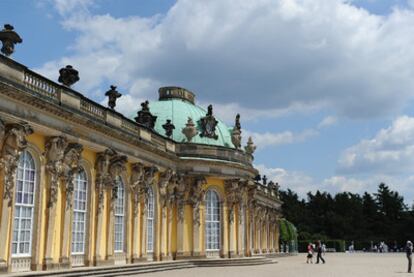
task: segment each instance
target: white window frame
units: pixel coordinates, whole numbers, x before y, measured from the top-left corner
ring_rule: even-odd
[[[121,177],[117,177],[116,184],[117,188],[116,190],[117,196],[115,201],[114,210],[114,253],[121,253],[125,252],[125,210],[126,206],[125,203],[126,197],[125,193],[126,193],[124,184]],[[116,228],[120,226],[120,229]],[[121,247],[119,248],[119,244]]]
[[[33,226],[34,222],[35,196],[37,181],[37,169],[35,161],[31,153],[27,150],[22,152],[20,157],[16,175],[15,196],[13,225],[11,254],[12,258],[25,257],[31,257],[32,255]],[[19,251],[21,243],[25,244],[28,243],[28,252],[21,252]],[[30,217],[22,217],[21,214],[23,210],[27,210],[28,208],[31,209],[30,213]],[[28,218],[30,219],[29,228],[22,229],[21,226],[24,219],[26,226]],[[21,240],[22,232],[29,232],[28,236],[29,240]],[[30,172],[34,175],[32,180],[25,179]],[[31,203],[24,203],[25,197],[29,198],[31,194]],[[33,187],[31,192],[27,190],[30,183]],[[19,182],[22,182],[22,191],[19,190]],[[16,245],[17,252],[13,253],[13,246]],[[21,201],[19,201],[18,193],[21,193]],[[31,163],[31,167],[27,167],[27,163]],[[17,240],[15,240],[15,233],[17,233]],[[17,210],[19,210],[20,214],[17,214]],[[18,229],[16,231],[16,225]],[[30,158],[30,160],[26,159]]]
[[[222,228],[221,219],[221,210],[219,194],[214,190],[209,189],[207,192],[205,198],[205,246],[207,251],[220,251],[221,239],[221,226]]]
[[[72,226],[71,255],[81,255],[85,254],[86,242],[86,230],[87,218],[88,196],[88,178],[85,170],[81,168],[81,170],[75,177],[75,181],[73,195],[73,211]],[[83,240],[78,240],[75,236],[80,234],[82,237],[83,235]],[[80,244],[80,251],[76,248],[76,244]]]
[[[147,253],[153,253],[154,251],[154,241],[155,243],[154,236],[154,229],[155,223],[154,225],[155,217],[155,197],[154,193],[153,188],[149,187],[147,194],[148,199],[147,200],[147,219],[146,217],[147,224],[146,237],[147,235],[146,241],[146,245]]]

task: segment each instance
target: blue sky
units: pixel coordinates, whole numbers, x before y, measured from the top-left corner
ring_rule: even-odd
[[[182,86],[196,92],[198,103],[203,106],[213,103],[215,112],[231,126],[236,112],[241,112],[244,137],[251,136],[258,145],[254,165],[285,188],[291,188],[301,194],[319,189],[331,192],[346,191],[358,192],[375,191],[379,182],[383,181],[404,195],[409,204],[414,200],[414,106],[414,66],[414,0],[356,0],[352,1],[330,0],[269,0],[247,1],[215,0],[210,1],[192,0],[125,0],[121,1],[99,0],[1,0],[0,5],[1,22],[13,24],[23,39],[23,44],[17,46],[14,59],[56,81],[59,67],[72,63],[80,72],[81,81],[74,88],[98,102],[105,103],[104,94],[110,84],[116,84],[123,93],[118,109],[127,116],[135,114],[142,100],[156,100],[158,87],[168,85]]]

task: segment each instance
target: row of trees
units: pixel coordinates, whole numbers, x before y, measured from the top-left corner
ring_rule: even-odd
[[[346,192],[339,193],[335,195],[318,191],[315,193],[308,192],[307,199],[301,199],[296,193],[289,189],[285,191],[280,192],[281,199],[284,203],[283,208],[284,217],[291,222],[297,227],[299,240],[331,239],[342,239],[347,241],[364,242],[366,246],[369,241],[375,242],[384,241],[393,245],[396,241],[400,247],[408,239],[414,240],[414,210],[406,206],[403,198],[398,192],[390,190],[388,186],[382,183],[378,187],[378,192],[371,194],[366,192],[362,195]]]

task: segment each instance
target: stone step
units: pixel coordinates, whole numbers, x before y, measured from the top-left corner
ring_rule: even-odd
[[[17,273],[9,275],[11,277],[67,277],[90,276],[102,277],[123,276],[145,273],[184,269],[199,267],[218,267],[241,266],[255,266],[276,263],[274,260],[261,256],[259,257],[223,259],[204,259],[190,260],[174,261],[150,262],[113,266],[88,267],[76,268],[65,270],[45,271],[35,272]]]
[[[9,276],[16,277],[32,277],[63,276],[86,276],[95,274],[101,272],[109,272],[113,270],[122,270],[122,271],[139,268],[140,269],[162,268],[172,266],[176,267],[183,265],[190,266],[194,266],[187,261],[170,261],[166,262],[151,262],[131,264],[124,265],[110,266],[88,267],[82,267],[65,270],[43,271],[34,272],[16,273]]]

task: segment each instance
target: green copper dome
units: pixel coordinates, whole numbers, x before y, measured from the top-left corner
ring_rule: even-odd
[[[202,131],[200,119],[206,116],[207,112],[206,110],[194,104],[194,94],[184,89],[176,87],[166,87],[159,90],[160,97],[159,101],[151,102],[149,104],[151,114],[157,117],[154,128],[156,132],[164,136],[166,132],[162,126],[166,123],[167,119],[170,119],[175,128],[173,132],[172,139],[177,142],[188,142],[182,130],[186,125],[188,118],[192,119],[198,132],[198,134],[193,137],[190,143],[213,145],[231,148],[235,148],[231,140],[231,130],[221,121],[217,118],[214,118],[218,121],[215,132],[217,136],[217,139],[199,136]]]

